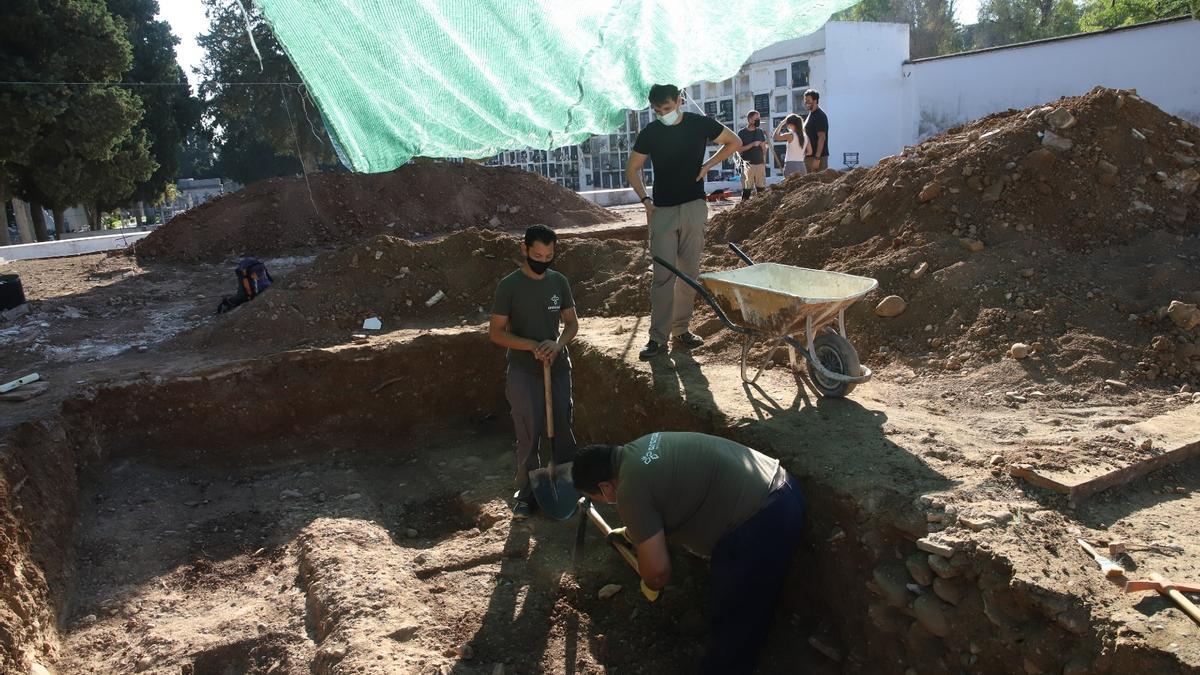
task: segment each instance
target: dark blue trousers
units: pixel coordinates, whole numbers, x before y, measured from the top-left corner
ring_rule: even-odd
[[[758,654],[765,640],[784,580],[801,539],[807,501],[793,478],[789,475],[784,485],[770,494],[759,512],[720,540],[713,549],[711,563],[710,636],[700,673],[728,675],[753,672]]]

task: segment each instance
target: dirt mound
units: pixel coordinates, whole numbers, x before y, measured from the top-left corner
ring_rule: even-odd
[[[495,229],[522,228],[539,222],[554,227],[617,221],[615,215],[542,176],[511,167],[486,167],[470,163],[417,162],[384,174],[325,173],[264,181],[189,210],[138,243],[133,250],[140,259],[181,261],[210,260],[247,254],[263,257],[305,247],[339,245],[383,232],[401,237],[414,237],[484,225]]]
[[[473,228],[432,241],[416,243],[384,234],[318,258],[313,264],[271,287],[271,291],[190,337],[206,345],[245,341],[245,333],[257,333],[263,342],[279,346],[332,331],[344,336],[347,331],[360,332],[364,318],[380,317],[385,331],[404,326],[437,326],[449,323],[487,320],[497,282],[519,265],[519,237]],[[562,240],[554,267],[569,278],[580,316],[642,314],[649,311],[649,263],[643,243],[581,238]]]
[[[763,260],[863,274],[880,280],[880,290],[848,312],[853,342],[875,363],[882,359],[878,351],[929,356],[929,365],[955,371],[998,361],[1015,341],[1032,344],[1034,356],[1021,364],[1069,379],[1143,377],[1196,381],[1200,371],[1193,347],[1166,350],[1167,345],[1195,345],[1198,335],[1176,326],[1164,312],[1171,300],[1197,301],[1195,271],[1200,255],[1199,129],[1128,92],[1097,88],[1088,94],[1021,111],[1001,112],[941,134],[867,169],[792,177],[763,196],[712,219],[713,239],[744,241],[752,255]],[[882,319],[872,311],[882,296],[900,295],[908,305],[898,317]],[[1158,360],[1137,359],[1160,334]]]

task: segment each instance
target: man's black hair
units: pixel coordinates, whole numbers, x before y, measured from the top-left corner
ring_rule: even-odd
[[[818,90],[810,88],[804,92],[804,96],[813,98],[813,100],[819,103],[820,97],[820,93]]]
[[[680,95],[680,91],[677,86],[670,84],[656,84],[651,87],[648,97],[649,101],[652,106],[676,100]]]
[[[557,239],[556,233],[544,224],[535,224],[526,229],[524,237],[524,242],[527,247],[531,246],[536,240],[550,246],[555,243]]]
[[[600,494],[599,486],[601,482],[612,481],[615,475],[614,465],[616,456],[619,446],[604,444],[594,444],[583,447],[577,451],[572,467],[573,484],[578,492],[592,494]]]
[[[752,110],[747,113],[746,118],[749,121],[750,118],[755,115],[757,115],[760,113],[756,110]]]

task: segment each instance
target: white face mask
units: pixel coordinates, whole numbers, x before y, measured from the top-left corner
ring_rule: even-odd
[[[663,115],[658,116],[659,121],[666,125],[672,125],[677,122],[681,114],[680,110],[677,107],[676,109]]]

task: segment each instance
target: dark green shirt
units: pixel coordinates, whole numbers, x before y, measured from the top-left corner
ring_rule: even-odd
[[[532,279],[519,268],[501,280],[497,287],[492,314],[509,317],[509,331],[520,337],[537,341],[557,340],[560,334],[559,330],[562,310],[575,308],[567,277],[554,270],[548,270],[542,279]],[[533,355],[532,351],[508,349],[507,355],[508,365],[541,375],[543,365]],[[570,368],[569,353],[564,347],[553,365],[554,369]]]
[[[638,544],[665,530],[667,541],[682,545],[701,556],[709,556],[719,540],[758,512],[769,492],[779,466],[779,461],[730,440],[705,434],[684,432],[659,432],[635,440],[620,448],[618,462],[617,509],[633,541]]]

